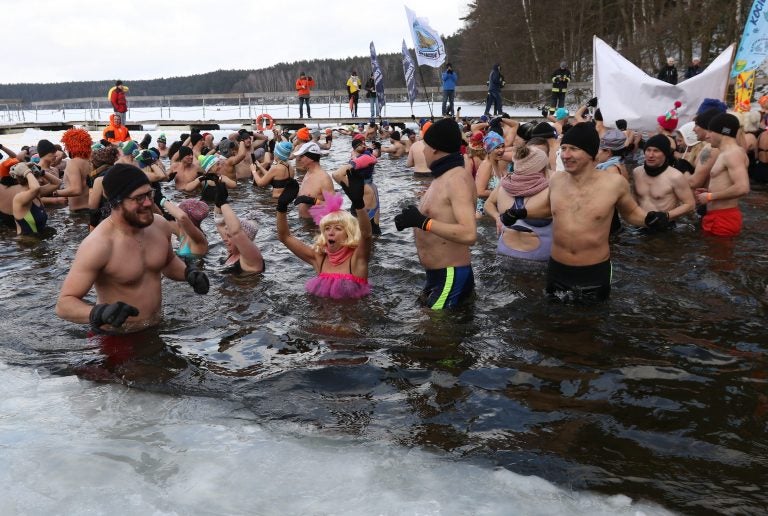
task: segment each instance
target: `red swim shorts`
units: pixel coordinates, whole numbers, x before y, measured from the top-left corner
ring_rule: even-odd
[[[742,215],[738,207],[730,208],[716,210],[708,210],[706,215],[702,219],[702,228],[705,233],[717,236],[730,237],[736,236],[740,233],[742,226]]]

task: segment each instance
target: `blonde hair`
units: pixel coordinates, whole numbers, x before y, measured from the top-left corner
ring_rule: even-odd
[[[324,231],[329,225],[336,224],[340,224],[348,236],[344,246],[354,248],[359,246],[361,238],[361,232],[357,219],[346,210],[338,210],[327,214],[319,222],[320,233],[315,239],[313,249],[317,252],[324,253],[327,243]]]

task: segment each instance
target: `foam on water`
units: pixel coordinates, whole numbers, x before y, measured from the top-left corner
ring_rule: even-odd
[[[70,376],[40,376],[36,371],[0,364],[0,381],[4,395],[0,401],[0,482],[4,487],[0,503],[1,514],[178,514],[485,514],[667,514],[657,506],[634,502],[625,496],[606,496],[564,490],[538,477],[525,477],[505,470],[451,461],[444,457],[385,444],[319,436],[309,429],[292,426],[262,427],[240,405],[222,400],[146,393],[111,384],[95,384]]]

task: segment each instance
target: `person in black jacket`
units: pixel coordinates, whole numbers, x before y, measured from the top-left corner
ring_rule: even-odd
[[[675,65],[675,59],[670,56],[667,60],[667,65],[659,71],[657,77],[658,79],[673,85],[677,84],[678,80],[678,71]]]
[[[571,72],[567,67],[567,63],[564,61],[560,63],[560,67],[552,73],[551,77],[552,87],[552,92],[551,103],[549,107],[549,113],[553,115],[558,107],[565,107],[565,98],[569,82],[571,79]]]
[[[691,78],[699,74],[703,71],[701,66],[699,57],[693,57],[691,65],[687,69],[685,75],[685,79]]]
[[[493,116],[501,114],[503,110],[502,104],[501,89],[505,84],[504,76],[501,73],[500,68],[500,64],[494,64],[490,73],[488,83],[488,92],[487,101],[484,113],[486,116],[490,116],[490,109],[493,104],[494,110]]]
[[[365,84],[364,88],[366,92],[366,98],[368,99],[370,107],[370,118],[373,119],[376,117],[376,112],[377,94],[375,88],[375,82],[374,75],[375,74],[371,73],[369,78]]]

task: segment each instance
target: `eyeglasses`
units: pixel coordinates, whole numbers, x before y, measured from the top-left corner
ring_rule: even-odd
[[[151,189],[150,191],[140,194],[138,194],[134,196],[125,197],[124,200],[130,200],[135,202],[138,204],[143,204],[145,200],[150,199],[151,201],[153,193]]]

